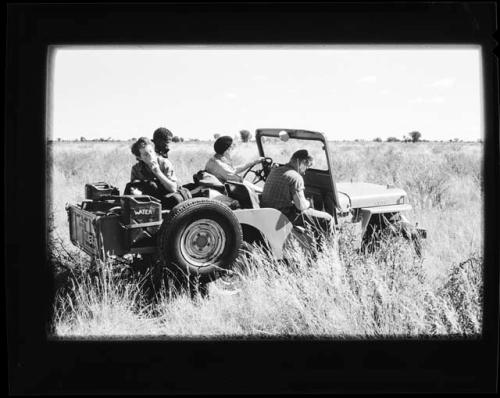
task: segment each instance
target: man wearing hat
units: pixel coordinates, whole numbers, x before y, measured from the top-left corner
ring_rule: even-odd
[[[214,145],[215,155],[209,159],[204,170],[213,175],[223,182],[230,181],[242,182],[245,183],[255,190],[259,192],[263,189],[259,187],[244,181],[242,177],[239,174],[262,161],[264,157],[259,157],[252,161],[242,165],[237,166],[233,166],[231,154],[235,146],[233,142],[233,138],[229,136],[221,136],[215,141]]]
[[[172,132],[166,128],[160,127],[154,131],[153,138],[152,140],[154,144],[154,148],[156,153],[164,158],[168,158],[169,145],[172,140],[173,136]]]
[[[261,200],[261,207],[269,207],[278,209],[289,218],[294,225],[304,226],[309,223],[314,227],[328,233],[332,232],[334,227],[333,217],[328,213],[314,209],[306,198],[304,192],[305,188],[303,176],[308,168],[312,166],[313,159],[305,149],[301,149],[294,153],[287,164],[272,169],[266,180]]]

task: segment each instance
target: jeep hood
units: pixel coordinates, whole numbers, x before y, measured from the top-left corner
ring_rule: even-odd
[[[350,208],[363,208],[379,206],[385,206],[408,203],[406,192],[402,189],[389,187],[376,184],[359,182],[355,183],[340,182],[335,185],[337,189],[341,206],[344,210],[348,202]]]

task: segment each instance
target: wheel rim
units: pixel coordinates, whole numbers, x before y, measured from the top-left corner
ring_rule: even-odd
[[[224,250],[226,243],[226,236],[223,229],[220,224],[210,219],[200,219],[188,225],[182,232],[180,236],[180,250],[183,257],[192,265],[198,267],[202,267],[210,265],[219,260]]]

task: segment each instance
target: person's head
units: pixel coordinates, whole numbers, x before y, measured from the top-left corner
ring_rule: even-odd
[[[131,148],[131,152],[135,155],[137,159],[146,162],[153,160],[156,156],[153,142],[146,137],[141,137],[133,144]]]
[[[312,166],[313,160],[312,156],[310,155],[309,154],[307,150],[303,149],[296,151],[292,156],[289,163],[302,175],[305,174],[306,170],[310,167]]]
[[[169,143],[171,142],[173,137],[173,133],[169,130],[163,127],[160,127],[154,131],[153,138],[152,140],[154,144],[156,153],[166,153],[169,151]]]
[[[215,141],[214,145],[214,149],[217,154],[224,156],[230,155],[231,150],[234,148],[233,139],[232,137],[228,136],[221,136]]]

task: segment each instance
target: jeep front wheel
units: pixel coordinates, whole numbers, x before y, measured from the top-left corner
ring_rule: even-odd
[[[185,275],[192,276],[197,276],[204,280],[215,279],[222,271],[230,269],[239,252],[242,241],[242,229],[237,219],[229,207],[218,201],[204,198],[194,198],[181,203],[173,208],[164,221],[158,235],[158,244],[163,262],[173,271],[179,271]]]

